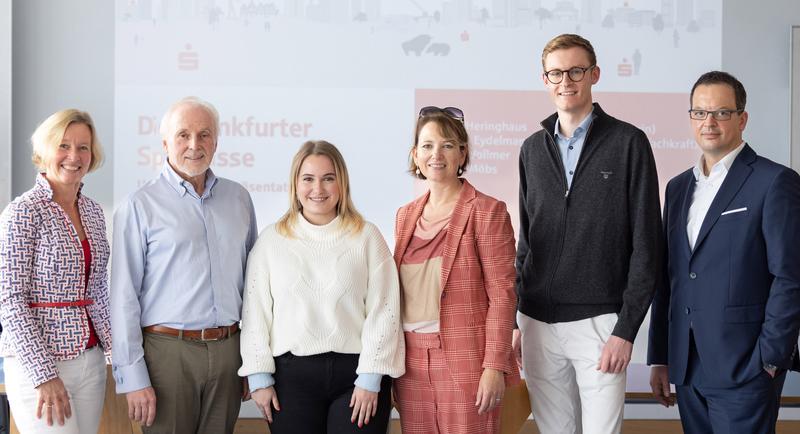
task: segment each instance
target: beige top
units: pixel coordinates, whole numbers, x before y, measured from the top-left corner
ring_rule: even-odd
[[[441,269],[444,244],[451,215],[448,215],[441,219],[430,222],[421,216],[417,222],[415,230],[402,259],[400,269],[400,280],[402,296],[402,319],[404,331],[423,333],[434,333],[439,331],[439,318],[440,300],[442,291],[441,282]]]

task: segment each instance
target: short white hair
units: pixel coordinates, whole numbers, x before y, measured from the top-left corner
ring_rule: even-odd
[[[172,116],[178,109],[186,106],[193,107],[198,107],[203,109],[212,117],[214,130],[213,135],[217,138],[220,130],[219,125],[219,115],[217,109],[209,102],[195,96],[188,96],[181,99],[172,104],[162,118],[160,125],[160,134],[162,139],[166,139],[169,132],[169,128]]]

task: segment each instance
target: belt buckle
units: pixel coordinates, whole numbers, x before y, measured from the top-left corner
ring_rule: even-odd
[[[217,327],[217,328],[202,329],[201,332],[201,341],[218,341],[222,339],[224,334],[221,329]],[[206,338],[205,336],[206,330],[211,330],[220,332],[218,333],[220,334],[216,336],[218,337],[210,338]]]

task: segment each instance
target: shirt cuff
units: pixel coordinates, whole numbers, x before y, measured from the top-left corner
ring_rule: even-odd
[[[113,376],[116,384],[116,391],[118,394],[127,393],[143,389],[151,386],[149,375],[145,361],[142,359],[134,364],[123,366],[114,365],[112,369]]]
[[[374,373],[363,373],[358,375],[358,376],[354,383],[356,386],[367,391],[376,393],[380,392],[380,388],[381,382],[383,375]]]
[[[274,385],[275,381],[272,374],[268,373],[256,373],[247,376],[249,388],[249,391],[252,393],[259,389],[263,389],[268,388]]]

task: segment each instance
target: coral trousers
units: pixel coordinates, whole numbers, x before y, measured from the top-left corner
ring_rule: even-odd
[[[475,403],[475,393],[468,393],[452,379],[444,353],[438,333],[415,333],[405,332],[406,350],[406,374],[394,382],[402,432],[406,434],[497,434],[499,429],[500,407],[495,407],[492,411],[479,415]]]

